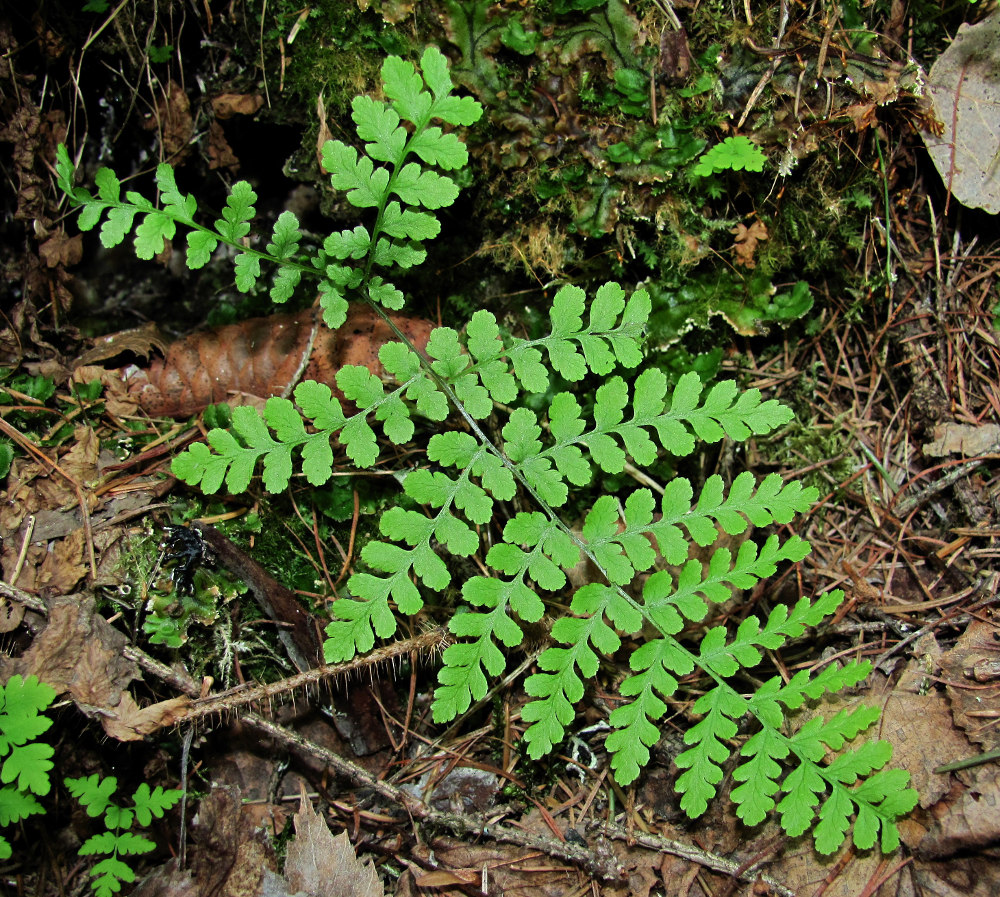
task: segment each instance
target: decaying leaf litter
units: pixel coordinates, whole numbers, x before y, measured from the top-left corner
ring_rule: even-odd
[[[991,467],[998,450],[997,346],[993,320],[996,256],[987,225],[957,206],[957,158],[934,159],[955,194],[950,203],[920,152],[916,125],[938,140],[959,127],[965,107],[948,108],[943,75],[931,110],[898,85],[908,73],[905,55],[860,53],[849,37],[849,8],[834,16],[776,21],[766,53],[733,117],[752,121],[774,93],[786,107],[783,127],[805,121],[796,150],[857,153],[868,138],[878,141],[888,207],[864,217],[863,243],[841,261],[860,283],[881,282],[879,291],[843,293],[817,282],[812,326],[733,344],[721,367],[793,405],[801,423],[745,459],[705,458],[706,472],[739,465],[813,477],[825,497],[805,523],[814,551],[805,561],[723,609],[733,625],[762,601],[843,586],[852,601],[823,638],[770,658],[783,673],[843,656],[869,656],[877,673],[857,699],[883,706],[882,729],[922,794],[922,806],[902,826],[906,852],[889,857],[847,852],[828,861],[766,826],[748,831],[721,809],[691,827],[677,810],[669,783],[687,708],[678,707],[647,776],[627,792],[616,790],[599,760],[592,770],[576,750],[547,782],[517,762],[518,706],[499,691],[493,708],[444,733],[428,725],[422,710],[438,643],[415,634],[407,656],[362,676],[318,675],[280,702],[239,703],[195,729],[169,729],[193,704],[220,699],[211,661],[187,669],[140,631],[132,588],[171,591],[169,582],[151,581],[160,526],[176,512],[179,490],[166,474],[169,458],[203,426],[143,418],[116,377],[87,371],[74,382],[104,384],[97,396],[69,393],[69,362],[89,346],[75,337],[76,289],[110,291],[99,271],[79,271],[82,243],[63,224],[47,179],[55,142],[80,125],[81,108],[38,92],[12,52],[3,62],[18,194],[9,198],[8,233],[32,223],[31,253],[6,263],[21,285],[2,341],[26,381],[6,382],[3,433],[14,450],[2,516],[8,640],[4,674],[37,672],[66,694],[59,756],[73,775],[103,770],[99,731],[130,775],[176,786],[182,752],[205,797],[186,838],[187,870],[157,869],[136,893],[270,888],[319,892],[328,867],[310,867],[297,849],[328,858],[332,849],[302,800],[302,789],[379,869],[396,893],[610,892],[614,893],[836,893],[993,893],[995,759],[941,775],[933,770],[994,750],[997,690],[993,572],[996,513]],[[468,87],[510,108],[506,126],[519,140],[485,147],[504,171],[515,146],[519,163],[577,149],[599,160],[601,137],[582,114],[549,82],[513,117],[517,97],[501,96],[488,17],[468,68]],[[249,560],[218,590],[223,609],[191,607],[190,627],[170,633],[193,644],[199,619],[217,627],[216,658],[227,659],[225,688],[267,673],[271,681],[294,674],[254,601],[268,568]],[[610,232],[622,255],[637,238],[637,221],[621,223],[622,209],[675,211],[650,185],[661,175],[636,142],[635,180],[609,178],[595,167],[564,212],[594,233]],[[326,540],[321,516],[300,498],[297,539],[318,584],[299,593],[319,613],[357,554],[365,518],[360,491],[353,489],[342,526]],[[673,16],[705,26],[692,12],[668,4],[574,33],[555,76],[576,83],[623,40],[662,39]],[[184,58],[152,100],[135,90],[160,151],[177,163],[196,146],[196,114],[181,84]],[[265,71],[263,101],[245,85],[217,96],[204,150],[208,170],[252,161],[252,149],[226,142],[224,116],[252,115],[281,96],[283,65]],[[505,249],[538,270],[578,251],[561,219],[537,218]],[[74,853],[53,843],[46,862],[28,859],[8,872],[39,894],[82,884]],[[776,234],[751,216],[732,225],[734,261],[747,267]],[[126,49],[146,48],[144,9],[101,19]],[[29,29],[52,61],[83,58],[58,30],[39,19]],[[913,39],[916,12],[899,5],[877,24],[887,37]],[[709,310],[749,337],[767,322],[738,304]],[[313,711],[328,686],[354,714],[333,726]],[[201,518],[268,513],[261,502],[197,508]],[[829,78],[789,80],[786,65],[796,52]],[[447,40],[465,52],[456,3],[446,17]],[[272,836],[296,830],[281,873]],[[294,51],[290,28],[267,50],[283,62]],[[53,806],[46,822],[72,840],[81,836]],[[219,35],[226,15],[208,9],[198,28]],[[104,315],[139,302],[126,281],[118,305],[97,306]],[[26,22],[3,32],[8,50],[20,49]],[[163,299],[162,267],[146,278],[155,302]],[[412,10],[384,3],[380,15],[402,21]],[[296,772],[281,779],[278,756],[296,756]],[[752,27],[750,9],[725,12],[731,22]],[[696,256],[709,246],[689,231],[685,245]],[[82,726],[91,748],[71,755]],[[732,83],[744,58],[731,53]],[[177,817],[164,843],[177,843]],[[156,343],[129,343],[144,355]]]

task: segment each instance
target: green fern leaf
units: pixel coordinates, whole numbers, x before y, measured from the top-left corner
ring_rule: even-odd
[[[100,233],[101,244],[106,248],[112,248],[121,244],[131,231],[136,213],[135,209],[131,207],[121,207],[117,208],[109,208],[105,222],[102,226]]]
[[[440,222],[433,216],[426,213],[409,210],[403,210],[398,202],[389,202],[384,211],[381,224],[383,231],[392,237],[400,239],[424,240],[436,237],[440,232]]]
[[[481,576],[471,577],[463,586],[463,597],[470,605],[489,608],[489,613],[469,611],[455,615],[448,626],[456,638],[475,640],[455,643],[445,650],[432,709],[436,722],[446,722],[465,712],[474,700],[481,700],[487,692],[488,684],[485,673],[498,677],[504,669],[504,657],[495,644],[496,639],[511,649],[521,643],[523,632],[507,612],[510,607],[523,621],[536,622],[545,612],[539,597],[521,581],[522,572],[510,581]],[[523,568],[530,566],[530,557]]]
[[[721,765],[729,756],[730,750],[723,742],[734,737],[737,731],[736,721],[746,712],[746,701],[725,686],[716,686],[698,699],[693,706],[693,711],[705,716],[685,733],[684,742],[693,746],[679,755],[675,762],[678,767],[686,770],[675,782],[676,790],[682,794],[681,807],[692,819],[702,815],[716,793],[716,787],[723,777]]]
[[[193,219],[197,209],[197,201],[193,195],[182,193],[177,186],[173,169],[169,164],[161,163],[157,167],[155,178],[160,194],[160,199],[163,206],[163,211],[170,215],[174,220],[183,222],[189,225],[193,223]]]
[[[347,200],[357,208],[374,208],[379,206],[385,198],[389,181],[389,172],[381,168],[375,169],[372,160],[364,155],[359,158],[356,150],[339,141],[333,140],[325,142],[321,152],[323,168],[332,175],[331,181],[335,189],[347,191]]]
[[[784,739],[777,730],[764,728],[750,738],[741,749],[740,754],[751,759],[734,770],[733,780],[744,783],[731,791],[731,798],[737,806],[737,815],[748,825],[755,825],[763,821],[776,804],[772,796],[780,790],[778,780],[782,773],[782,767],[777,761],[787,757],[791,751]]]
[[[29,791],[41,796],[47,795],[50,789],[49,772],[54,766],[50,759],[54,754],[54,750],[50,745],[43,743],[30,743],[24,745],[12,746],[9,754],[5,760],[0,771],[0,782],[7,784],[16,782],[17,789],[25,792]]]
[[[241,252],[234,258],[235,282],[237,289],[243,292],[250,292],[254,287],[261,274],[259,256],[248,252]]]
[[[635,697],[634,701],[627,702],[616,708],[608,719],[613,729],[606,741],[606,748],[612,755],[612,768],[619,783],[627,786],[638,777],[640,771],[649,761],[649,749],[659,738],[659,729],[651,722],[660,718],[666,711],[666,705],[660,698],[670,698],[680,684],[673,674],[685,675],[693,670],[695,665],[692,656],[669,638],[652,639],[640,646],[631,656],[629,664],[634,673],[622,683],[619,690],[622,697]]]
[[[78,853],[82,856],[113,853],[115,851],[116,837],[113,832],[104,832],[99,834],[92,836],[80,846]]]
[[[78,198],[77,189],[74,184],[75,176],[75,167],[69,155],[68,150],[65,145],[60,143],[56,149],[56,163],[55,167],[57,178],[57,184],[62,192],[71,197]],[[90,194],[83,191],[88,199]]]
[[[371,301],[393,310],[400,310],[404,304],[404,297],[401,291],[391,284],[383,281],[381,277],[376,276],[371,279],[368,290],[368,294]]]
[[[829,855],[836,851],[844,841],[850,824],[850,818],[854,811],[854,805],[847,789],[835,789],[819,808],[819,820],[813,831],[813,835],[816,848],[821,854]]]
[[[72,796],[78,800],[84,807],[89,817],[96,817],[105,813],[111,802],[111,796],[117,788],[117,778],[113,776],[102,779],[98,774],[93,774],[87,777],[64,779],[64,783]]]
[[[468,162],[467,149],[455,133],[443,133],[442,128],[430,127],[416,134],[410,143],[408,149],[419,157],[425,164],[439,167],[445,170],[456,170],[465,167]],[[440,106],[432,110],[436,112]]]
[[[508,403],[515,400],[518,393],[516,381],[509,370],[509,365],[501,360],[504,349],[496,319],[490,312],[480,310],[473,315],[467,327],[468,350],[475,360],[475,364],[472,369],[495,402]]]
[[[319,286],[320,292],[320,304],[323,311],[323,319],[325,324],[332,329],[337,329],[345,323],[348,309],[348,302],[339,288],[328,281],[322,281]]]
[[[273,286],[269,292],[270,298],[276,303],[284,303],[290,299],[301,280],[302,272],[294,268],[282,267],[275,272]]]
[[[176,789],[165,789],[160,785],[151,790],[147,783],[141,783],[133,796],[136,818],[139,824],[143,826],[149,826],[153,818],[163,818],[166,812],[178,803],[183,796],[183,791]]]
[[[186,261],[188,268],[194,270],[203,267],[208,263],[219,244],[218,239],[210,232],[199,230],[193,230],[188,233]]]
[[[734,135],[726,138],[719,144],[707,151],[699,160],[693,170],[694,174],[702,177],[726,170],[743,170],[761,172],[766,162],[766,155],[744,135]]]
[[[222,218],[216,221],[216,228],[223,239],[232,244],[237,244],[250,233],[250,222],[256,213],[253,204],[258,198],[247,181],[239,181],[233,185],[222,213]]]
[[[480,104],[469,97],[456,98],[449,95],[452,85],[445,56],[435,47],[428,47],[423,54],[421,60],[421,67],[426,83],[435,96],[430,115],[454,125],[470,126],[480,119],[482,112]]]
[[[0,787],[0,826],[6,826],[19,821],[27,816],[45,812],[43,806],[32,796],[19,788],[11,786]]]
[[[375,264],[385,267],[397,266],[406,269],[421,264],[426,258],[426,252],[413,245],[399,244],[381,237],[377,242],[372,258]]]
[[[6,753],[13,746],[23,745],[37,738],[51,727],[52,720],[40,714],[50,706],[56,695],[55,690],[49,685],[39,682],[36,676],[23,677],[19,674],[12,675],[6,685],[0,688],[0,754]]]
[[[94,865],[91,871],[92,881],[91,885],[96,897],[111,897],[121,891],[123,883],[133,883],[136,879],[136,875],[128,865],[116,857],[108,857]]]
[[[428,209],[439,209],[451,205],[458,196],[458,187],[450,178],[440,175],[433,171],[421,168],[417,163],[409,163],[397,172],[390,185],[390,191],[395,194],[408,205],[422,205]]]
[[[146,214],[135,230],[135,251],[138,258],[145,260],[151,260],[157,255],[163,252],[167,241],[172,240],[176,232],[176,222],[174,218],[162,212],[157,211]]]
[[[292,212],[284,210],[275,222],[272,240],[267,245],[267,252],[276,260],[290,260],[298,250],[301,237],[298,220]],[[274,284],[270,292],[271,299],[277,303],[286,302],[292,295],[302,276],[301,269],[286,266],[278,268],[275,274]]]
[[[604,616],[617,594],[612,588],[596,583],[584,586],[574,594],[570,609],[576,613],[587,613],[587,617],[561,617],[552,628],[552,639],[570,646],[566,648],[548,648],[540,655],[538,665],[547,672],[532,675],[525,682],[525,691],[537,699],[528,703],[522,710],[522,720],[533,723],[524,734],[530,757],[537,759],[550,752],[553,746],[561,741],[574,715],[573,706],[581,700],[584,688],[583,679],[592,679],[597,673],[599,658],[591,646],[606,654],[612,654],[620,645],[620,638],[604,621]]]
[[[392,163],[395,167],[401,163],[405,153],[407,134],[406,130],[400,126],[400,117],[393,109],[366,96],[359,96],[352,101],[352,116],[357,127],[358,136],[363,140],[367,141],[365,149],[370,157],[378,161]]]
[[[386,95],[392,99],[394,108],[402,118],[414,123],[426,122],[430,117],[430,110],[433,100],[431,94],[424,90],[424,82],[412,64],[397,57],[388,57],[383,64],[381,74]],[[452,87],[449,77],[447,91]]]

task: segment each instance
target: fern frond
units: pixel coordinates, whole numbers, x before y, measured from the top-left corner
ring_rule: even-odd
[[[693,453],[698,443],[739,442],[772,432],[792,420],[791,410],[729,380],[707,387],[693,371],[672,382],[655,366],[641,370],[644,332],[652,308],[648,293],[607,283],[590,300],[577,285],[562,286],[553,297],[548,333],[530,341],[506,334],[493,314],[478,310],[465,325],[433,329],[424,355],[403,341],[383,345],[378,358],[396,385],[388,387],[365,367],[344,367],[335,384],[357,410],[347,414],[327,384],[301,382],[290,399],[270,398],[262,411],[235,409],[231,430],[216,429],[173,461],[175,475],[206,492],[245,490],[259,464],[268,491],[285,489],[298,466],[310,484],[321,485],[332,475],[335,439],[358,468],[377,462],[380,436],[399,446],[415,438],[420,417],[435,424],[426,444],[427,466],[402,478],[406,502],[382,513],[379,538],[364,545],[344,597],[335,602],[323,650],[328,661],[346,661],[396,633],[398,616],[422,611],[425,591],[444,593],[462,567],[446,559],[477,556],[488,543],[483,572],[461,582],[461,602],[448,625],[456,640],[444,653],[432,710],[436,722],[450,721],[484,698],[524,636],[522,626],[551,614],[551,640],[524,686],[531,699],[521,712],[527,754],[540,759],[564,739],[588,684],[628,637],[634,648],[606,743],[616,781],[633,782],[648,761],[669,703],[694,674],[700,691],[678,763],[681,806],[693,818],[706,810],[731,762],[737,814],[751,826],[775,811],[790,836],[812,830],[818,850],[829,853],[842,843],[854,817],[854,843],[865,850],[879,840],[886,851],[899,844],[895,822],[916,800],[905,773],[885,768],[892,750],[882,741],[852,744],[878,715],[864,707],[796,723],[805,703],[861,683],[870,667],[859,662],[769,680],[752,695],[740,694],[731,683],[738,673],[759,668],[766,657],[832,614],[843,597],[839,591],[772,609],[764,621],[748,615],[734,631],[722,625],[699,632],[709,608],[807,555],[806,541],[770,532],[733,550],[717,546],[704,563],[689,556],[693,545],[710,548],[722,537],[787,523],[811,507],[818,493],[778,477],[741,473],[728,485],[711,475],[698,493],[683,476],[666,483],[659,505],[649,488],[593,499],[577,532],[560,515],[572,492],[592,482],[595,469],[608,475]],[[251,238],[257,196],[246,181],[235,184],[212,228],[197,222],[197,201],[179,191],[169,166],[157,168],[158,203],[126,191],[111,170],[97,171],[95,195],[74,185],[75,171],[64,146],[57,151],[57,183],[80,211],[81,230],[101,226],[101,240],[112,247],[134,232],[137,255],[150,259],[186,227],[188,267],[203,267],[222,243],[235,247],[235,281],[249,291],[273,268],[270,293],[275,302],[287,301],[306,277],[318,284],[324,323],[335,328],[345,321],[349,299],[366,301],[394,327],[382,309],[403,307],[404,295],[388,278],[425,260],[424,243],[441,231],[434,212],[453,203],[459,191],[452,173],[468,163],[466,147],[449,126],[471,126],[483,112],[478,102],[454,95],[446,59],[431,47],[416,65],[388,57],[380,73],[386,102],[360,96],[351,106],[358,142],[328,141],[320,154],[333,184],[361,214],[360,222],[308,247],[292,214],[281,214],[267,240]],[[133,809],[112,804],[107,782],[67,782],[92,814],[120,832],[165,810],[166,795],[137,792]],[[141,848],[140,840],[103,840],[116,851],[94,869],[97,882],[111,894],[131,872],[116,856]],[[596,581],[574,590],[565,609],[569,571],[583,558],[596,570]],[[570,387],[552,391],[553,373],[572,385],[594,377],[585,401]],[[0,788],[0,820],[19,811]],[[714,151],[702,159],[718,170],[727,159]],[[658,554],[676,571],[656,570]],[[16,760],[3,780],[21,775]],[[0,723],[0,736],[18,744]]]

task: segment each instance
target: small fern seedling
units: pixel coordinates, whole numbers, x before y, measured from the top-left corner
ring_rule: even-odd
[[[347,411],[325,383],[301,381],[290,399],[268,398],[263,411],[237,407],[229,430],[216,429],[173,460],[174,474],[207,493],[245,490],[259,464],[267,490],[282,491],[299,469],[310,484],[321,485],[332,476],[335,438],[359,468],[377,463],[380,438],[400,446],[416,436],[415,420],[432,421],[434,431],[424,445],[428,467],[407,473],[402,485],[410,507],[392,506],[379,519],[381,538],[365,544],[345,597],[335,603],[324,646],[327,661],[345,661],[396,634],[397,616],[421,613],[426,595],[448,590],[460,565],[446,559],[477,556],[491,532],[482,574],[459,583],[461,599],[448,625],[457,641],[445,651],[432,710],[436,722],[452,721],[485,696],[524,637],[523,624],[550,618],[552,641],[524,686],[530,699],[521,712],[526,752],[538,759],[564,740],[589,683],[627,644],[634,645],[606,743],[616,781],[629,785],[648,761],[669,701],[683,697],[682,678],[698,672],[693,722],[678,759],[681,805],[691,818],[706,812],[730,763],[737,814],[752,826],[775,810],[785,831],[794,837],[811,830],[817,849],[828,854],[842,845],[854,816],[853,841],[858,848],[898,846],[897,819],[917,801],[904,771],[886,769],[892,747],[879,740],[843,749],[879,716],[866,707],[793,725],[805,704],[864,681],[871,666],[857,661],[767,681],[756,693],[745,694],[732,684],[737,673],[762,666],[764,650],[776,651],[831,615],[844,597],[841,591],[774,607],[763,621],[748,616],[732,634],[720,625],[696,636],[711,607],[805,556],[809,545],[796,535],[744,541],[736,553],[717,545],[706,565],[689,554],[747,530],[787,524],[814,504],[818,493],[774,474],[759,480],[743,472],[728,486],[712,475],[699,492],[682,476],[668,482],[658,500],[649,488],[595,499],[578,533],[564,519],[571,491],[588,487],[594,476],[650,467],[661,455],[690,456],[699,444],[746,441],[789,423],[793,412],[755,390],[724,381],[707,390],[693,371],[672,386],[657,367],[640,369],[651,298],[608,282],[589,300],[581,288],[565,285],[553,297],[548,335],[529,341],[504,333],[492,312],[478,310],[462,328],[435,328],[423,355],[402,340],[382,347],[379,359],[396,384],[388,387],[365,367],[342,367],[335,383],[353,407]],[[106,215],[101,238],[121,242],[141,209],[135,249],[149,256],[180,221],[189,227],[187,264],[203,264],[218,241],[237,244],[236,285],[252,287],[264,258],[276,267],[272,296],[282,302],[306,272],[318,278],[327,324],[340,326],[348,297],[367,302],[393,327],[381,307],[399,308],[404,297],[376,271],[418,264],[425,257],[419,243],[439,232],[433,211],[454,201],[458,188],[443,171],[462,167],[468,156],[459,138],[430,122],[470,125],[482,112],[475,101],[454,97],[444,57],[432,47],[416,67],[391,56],[381,68],[386,102],[358,97],[352,113],[364,151],[333,140],[322,151],[333,182],[372,222],[331,235],[311,258],[298,249],[297,222],[280,218],[266,252],[242,246],[252,214],[249,186],[237,184],[214,231],[194,223],[195,199],[177,194],[169,167],[158,168],[161,207],[128,193],[122,205],[115,176],[98,172],[98,197],[74,186],[69,154],[60,149],[59,180],[73,201],[83,205],[81,225],[92,228]],[[551,392],[552,371],[573,385],[591,377],[600,384],[585,407],[572,390]],[[598,580],[572,591],[566,574],[585,556],[598,572]],[[680,572],[655,571],[657,552]],[[750,737],[733,747],[742,723]]]
[[[52,757],[55,751],[50,745],[36,740],[51,727],[52,720],[42,714],[53,702],[57,692],[50,686],[41,682],[34,676],[24,677],[14,674],[0,690],[0,756],[3,760],[0,776],[0,827],[13,824],[31,815],[46,812],[35,796],[46,796],[50,790],[49,772],[53,768]],[[0,835],[0,859],[9,859],[12,854],[11,844]]]
[[[78,800],[90,817],[103,816],[106,830],[87,839],[79,850],[80,856],[104,856],[91,869],[91,888],[97,897],[110,897],[120,891],[123,883],[135,882],[135,873],[124,858],[147,853],[155,849],[156,843],[132,830],[136,823],[143,827],[149,827],[153,818],[160,818],[181,799],[183,791],[175,789],[163,789],[160,785],[151,791],[146,783],[139,785],[132,797],[132,806],[125,808],[113,802],[112,797],[117,789],[117,777],[101,778],[97,773],[88,777],[64,779],[64,783],[72,796]]]
[[[734,135],[726,138],[703,154],[693,169],[695,175],[705,177],[723,171],[738,171],[742,170],[761,172],[767,160],[765,154],[744,135]]]

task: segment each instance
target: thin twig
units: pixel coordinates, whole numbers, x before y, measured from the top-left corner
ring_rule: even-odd
[[[241,718],[246,724],[292,749],[324,763],[361,786],[371,789],[385,799],[399,805],[413,818],[426,824],[446,829],[459,836],[485,837],[497,842],[510,844],[531,850],[541,851],[553,858],[570,863],[603,880],[620,881],[623,877],[622,871],[615,861],[601,858],[594,852],[571,843],[537,835],[492,822],[485,815],[448,813],[436,810],[418,800],[404,790],[379,779],[355,763],[255,714],[247,714]]]
[[[796,897],[795,892],[769,876],[754,871],[755,865],[745,869],[740,862],[724,858],[684,843],[668,839],[655,835],[636,832],[630,833],[616,826],[608,824],[601,826],[601,830],[611,838],[642,846],[661,853],[669,853],[698,864],[714,871],[735,877],[742,881],[753,883],[760,879],[780,897]]]

